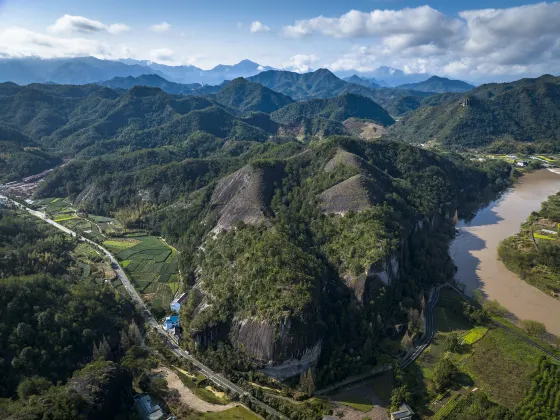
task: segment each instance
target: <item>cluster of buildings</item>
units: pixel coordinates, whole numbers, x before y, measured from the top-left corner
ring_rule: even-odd
[[[172,335],[176,337],[180,337],[181,329],[180,325],[179,316],[180,309],[182,304],[186,299],[188,297],[186,293],[182,293],[182,294],[178,296],[171,302],[170,307],[171,310],[177,314],[165,317],[162,326],[163,330]]]

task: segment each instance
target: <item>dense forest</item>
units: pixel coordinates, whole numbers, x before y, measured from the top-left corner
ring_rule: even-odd
[[[84,278],[75,271],[76,242],[65,237],[54,228],[19,210],[0,209],[0,338],[0,405],[3,411],[3,418],[16,419],[96,419],[101,417],[112,418],[129,411],[132,375],[129,370],[116,364],[134,343],[140,345],[142,339],[132,303],[109,286],[91,277]],[[127,347],[123,348],[123,336],[127,337]]]

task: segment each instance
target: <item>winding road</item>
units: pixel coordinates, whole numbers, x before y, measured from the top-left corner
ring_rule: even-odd
[[[424,312],[424,322],[425,328],[419,344],[414,348],[409,351],[399,363],[399,368],[405,368],[418,358],[421,354],[431,342],[435,334],[435,326],[433,314],[433,310],[439,298],[439,295],[442,285],[441,285],[431,289],[430,297],[428,304]]]
[[[53,226],[71,236],[88,243],[103,253],[109,260],[113,269],[121,281],[125,289],[148,325],[161,335],[166,343],[174,354],[179,357],[189,360],[198,370],[219,387],[223,389],[227,389],[240,396],[245,395],[253,404],[257,405],[270,414],[283,420],[289,419],[268,405],[248,394],[245,390],[209,368],[179,346],[176,340],[165,332],[149,310],[132,284],[117,260],[107,249],[93,241],[80,235],[64,226],[47,217],[46,214],[29,208],[14,200],[6,196],[0,195],[0,199],[7,200],[23,210]]]

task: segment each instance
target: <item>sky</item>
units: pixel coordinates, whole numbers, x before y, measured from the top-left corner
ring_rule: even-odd
[[[218,64],[233,64],[247,58],[263,65],[303,72],[322,67],[335,71],[357,70],[365,73],[383,65],[398,68],[410,73],[427,73],[473,81],[507,80],[546,73],[560,74],[560,2],[531,3],[513,0],[482,1],[478,0],[435,0],[428,3],[412,0],[237,0],[160,0],[156,1],[134,0],[0,0],[0,57],[38,56],[46,58],[90,55],[104,59],[136,58],[172,65],[191,64],[208,70]]]

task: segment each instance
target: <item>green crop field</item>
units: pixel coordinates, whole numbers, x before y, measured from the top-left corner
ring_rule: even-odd
[[[178,261],[175,252],[160,239],[153,236],[137,236],[132,237],[114,238],[102,242],[104,246],[114,253],[130,277],[138,291],[144,294],[153,294],[152,307],[168,308],[179,286],[178,275]]]

